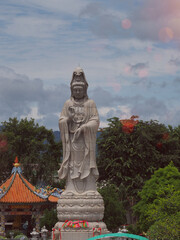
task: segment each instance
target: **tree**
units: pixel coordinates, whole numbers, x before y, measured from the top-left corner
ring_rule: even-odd
[[[106,223],[108,230],[112,231],[113,232],[117,232],[120,226],[126,223],[126,219],[125,214],[123,203],[120,201],[118,200],[120,199],[119,190],[115,185],[111,184],[99,188],[99,190],[98,190],[102,196],[104,201],[105,210],[104,215],[104,222]]]
[[[144,182],[150,178],[154,171],[161,167],[162,168],[168,165],[172,161],[176,167],[180,168],[180,127],[174,128],[174,129],[170,126],[166,126],[155,121],[133,121],[136,116],[132,116],[130,121],[123,120],[123,121],[116,117],[109,119],[109,126],[101,130],[97,143],[97,162],[100,175],[99,181],[109,182],[115,184],[120,190],[122,196],[120,200],[126,210],[127,224],[135,223],[137,219],[133,215],[132,208],[139,199],[138,192],[142,189]]]
[[[0,167],[1,171],[0,178],[0,183],[8,177],[12,169],[12,165],[9,160],[9,156],[8,147],[7,137],[4,135],[6,134],[0,133],[0,163],[1,169]]]
[[[178,233],[180,229],[180,192],[179,188],[180,184],[180,173],[176,167],[175,168],[172,163],[167,166],[156,171],[148,181],[146,181],[141,192],[139,192],[140,200],[133,208],[135,213],[139,217],[138,224],[142,232],[148,230],[149,239],[177,239]]]
[[[55,225],[58,221],[57,215],[57,211],[56,210],[52,208],[53,209],[45,209],[43,216],[41,219],[40,224],[41,229],[44,225],[49,231],[52,231],[52,227],[55,226]]]
[[[128,131],[124,131],[124,126],[118,118],[112,118],[107,120],[110,122],[108,127],[103,129],[98,139],[98,163],[100,174],[100,180],[107,180],[113,182],[118,187],[123,185],[126,190],[125,198],[129,200],[130,205],[133,205],[136,199],[138,190],[141,190],[145,180],[149,179],[152,173],[158,168],[167,166],[170,161],[173,161],[176,166],[179,167],[180,153],[179,148],[180,150],[180,131],[175,133],[172,127],[168,127],[155,121],[151,121],[147,122],[139,121],[139,123]]]
[[[21,164],[22,164],[23,172],[26,178],[34,184],[41,182],[52,184],[54,183],[53,177],[59,167],[61,152],[62,147],[60,142],[55,142],[54,137],[52,130],[47,130],[44,126],[40,126],[34,122],[34,119],[28,120],[26,118],[19,121],[15,118],[10,118],[8,122],[3,122],[2,130],[2,134],[6,136],[8,145],[8,148],[6,152],[1,152],[1,158],[0,160],[3,165],[2,172],[6,173],[6,175],[9,175],[7,164],[12,168],[12,163],[17,155]]]

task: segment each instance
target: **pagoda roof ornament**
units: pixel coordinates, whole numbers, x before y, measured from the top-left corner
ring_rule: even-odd
[[[20,165],[19,160],[18,162],[18,157],[16,156],[15,160],[13,165],[16,167],[19,167]]]
[[[17,155],[13,164],[14,167],[13,168],[11,174],[18,172],[20,175],[22,172],[22,170],[20,166],[21,165],[18,160],[18,159]]]

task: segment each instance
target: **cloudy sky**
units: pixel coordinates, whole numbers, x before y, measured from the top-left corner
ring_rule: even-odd
[[[63,105],[70,95],[69,85],[74,68],[80,65],[84,70],[89,85],[88,94],[90,98],[94,99],[98,108],[101,120],[101,128],[107,125],[106,119],[116,116],[122,119],[137,115],[143,120],[158,120],[159,122],[175,126],[180,125],[180,0],[78,0],[0,0],[0,122],[7,120],[11,117],[16,117],[20,119],[26,117],[33,117],[41,125],[58,131],[58,118]]]

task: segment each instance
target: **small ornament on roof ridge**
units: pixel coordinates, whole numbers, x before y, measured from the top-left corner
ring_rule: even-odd
[[[18,157],[16,156],[13,166],[14,164],[14,167],[19,167],[20,165],[19,160],[18,162]]]

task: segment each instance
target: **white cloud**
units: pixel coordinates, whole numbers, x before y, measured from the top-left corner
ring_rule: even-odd
[[[39,79],[30,79],[26,76],[17,73],[10,68],[2,67],[0,69],[0,110],[1,112],[0,121],[6,120],[10,117],[14,117],[23,118],[21,117],[35,118],[40,123],[49,128],[58,129],[58,116],[62,108],[64,103],[70,96],[70,90],[68,85],[61,84],[57,85],[52,84],[51,87],[45,87],[43,81]],[[101,120],[101,126],[105,126],[106,120],[113,117],[118,117],[121,119],[125,119],[129,118],[133,115],[139,115],[141,119],[149,120],[152,119],[157,119],[163,122],[167,123],[176,115],[176,111],[170,105],[156,97],[131,96],[121,97],[105,90],[99,87],[100,88],[91,89],[89,93],[96,102]],[[172,115],[170,117],[169,114],[171,108]],[[172,99],[170,104],[173,104]]]
[[[57,115],[57,111],[60,112],[66,99],[69,97],[69,87],[65,85],[61,84],[52,86],[47,88],[44,87],[44,82],[40,79],[30,79],[26,76],[17,73],[11,69],[6,67],[0,67],[0,113],[1,111],[0,121],[4,121],[12,117],[16,117],[20,118],[25,117],[31,118],[32,117],[39,121],[43,122],[48,127],[55,127],[50,125],[52,122],[46,120],[51,117],[58,120]]]
[[[21,118],[25,118],[29,119],[34,118],[32,119],[38,120],[42,119],[46,116],[44,115],[39,114],[38,108],[36,107],[31,107],[31,108],[30,112],[26,115],[23,115],[19,117]]]
[[[101,121],[100,124],[99,128],[104,128],[108,126],[108,125],[107,121]]]
[[[100,109],[99,107],[98,113],[99,111],[99,115],[104,117],[105,116],[106,116],[109,111],[114,110],[116,109],[113,107],[101,107]]]
[[[118,108],[121,112],[120,119],[128,119],[132,116],[131,109],[130,107],[125,105],[120,105],[122,106],[118,106]]]
[[[133,76],[138,75],[141,79],[141,75],[137,74],[137,71],[131,71],[131,66],[135,66],[140,63],[148,63],[148,66],[145,68],[147,71],[146,77],[154,77],[161,78],[162,75],[172,74],[176,75],[179,71],[179,68],[169,63],[171,56],[173,56],[173,58],[178,58],[178,54],[177,50],[173,49],[160,49],[154,46],[152,50],[151,48],[150,51],[148,47],[129,52],[125,55],[124,56],[124,53],[122,57],[118,56],[114,59],[114,64],[116,73],[125,77],[131,77],[133,81]],[[120,83],[126,84],[128,83],[123,81]]]
[[[117,105],[114,107],[102,107],[98,108],[98,110],[99,114],[102,119],[106,119],[114,117],[117,117],[121,119],[126,119],[130,118],[132,114],[131,113],[131,107],[127,105]],[[102,124],[105,125],[105,121],[102,121]],[[107,125],[107,122],[106,123]]]

